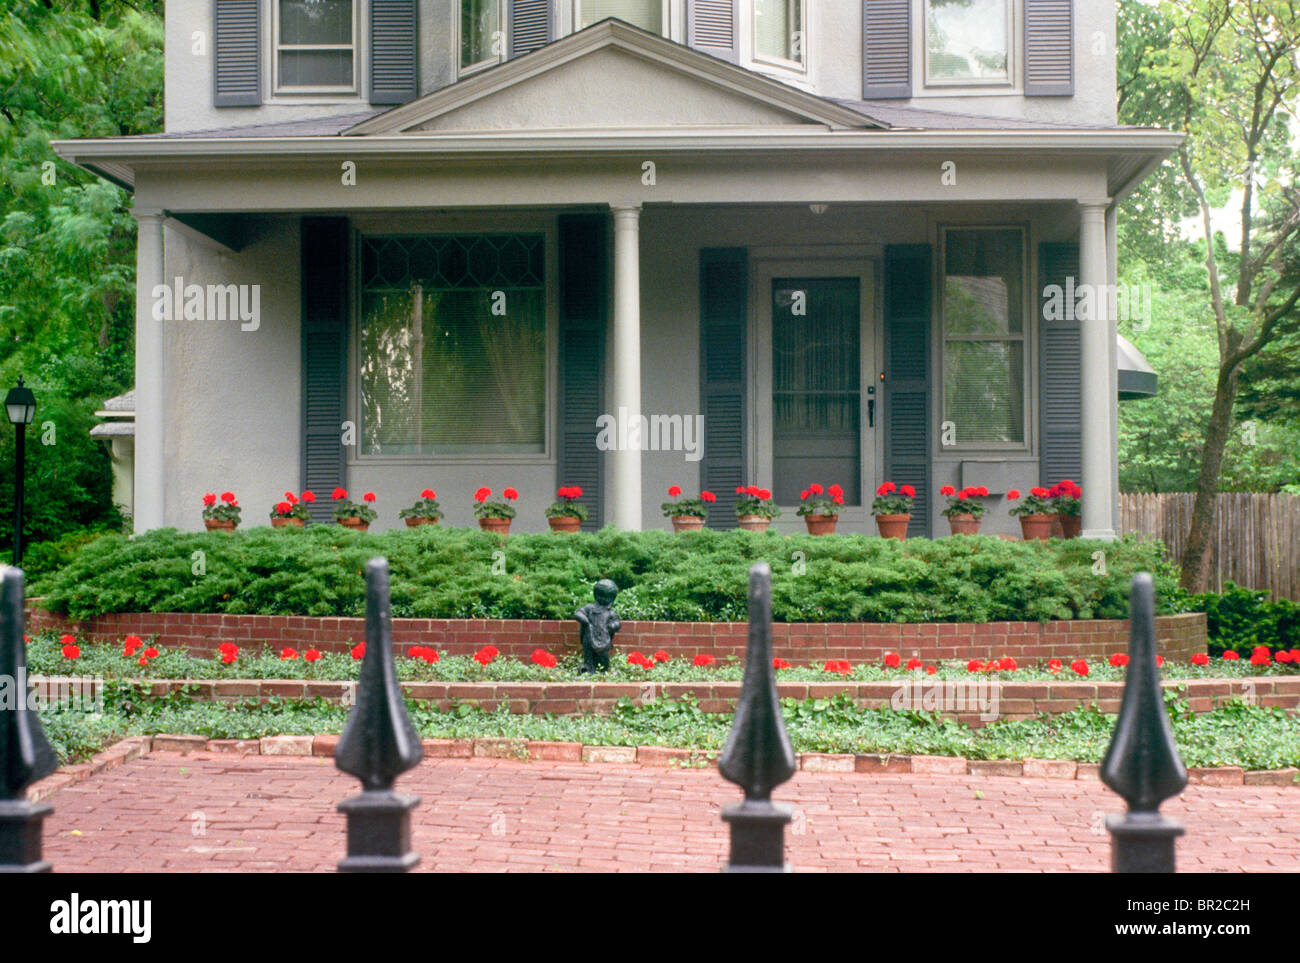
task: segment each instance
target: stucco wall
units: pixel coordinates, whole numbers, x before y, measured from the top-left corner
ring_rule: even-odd
[[[914,0],[914,84],[918,96],[892,104],[986,115],[1087,124],[1115,123],[1115,0],[1075,0],[1075,95],[1071,97],[1022,97],[1020,3],[1016,3],[1012,58],[1017,81],[1008,90],[992,93],[925,90],[921,80],[922,0]],[[330,116],[371,109],[365,98],[366,10],[363,6],[358,38],[361,54],[362,92],[353,95],[269,96],[261,106],[216,108],[212,106],[211,0],[168,3],[166,14],[165,122],[167,131],[190,131]],[[807,73],[755,65],[778,79],[830,97],[855,99],[862,96],[861,0],[807,0]],[[444,0],[420,0],[420,90],[427,94],[455,80],[456,36],[452,5]],[[752,21],[750,4],[742,2],[740,19],[742,63],[750,64]],[[270,2],[264,2],[264,74],[269,77]],[[684,42],[683,0],[671,0],[675,5],[674,40]],[[554,0],[562,27],[570,23],[569,0]],[[671,91],[645,88],[643,95],[671,101]],[[195,54],[196,33],[202,35],[203,53]],[[589,94],[599,96],[601,87],[592,87]]]

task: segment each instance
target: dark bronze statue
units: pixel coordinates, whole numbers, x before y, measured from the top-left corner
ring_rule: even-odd
[[[600,579],[593,587],[595,602],[584,605],[575,612],[575,617],[580,626],[580,637],[584,661],[580,672],[608,671],[614,636],[621,627],[620,619],[611,606],[619,592],[617,586],[610,579]]]

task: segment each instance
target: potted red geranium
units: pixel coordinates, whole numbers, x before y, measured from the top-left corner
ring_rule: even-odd
[[[271,525],[276,528],[288,527],[303,527],[309,517],[306,505],[313,503],[315,499],[314,493],[308,490],[302,493],[301,499],[288,490],[284,494],[284,499],[273,506],[270,513]]]
[[[1020,505],[1010,508],[1010,514],[1019,517],[1024,540],[1045,540],[1050,539],[1054,515],[1053,511],[1052,498],[1048,489],[1040,487],[1034,487]],[[1013,488],[1007,494],[1008,500],[1014,501],[1020,499],[1021,493]]]
[[[336,503],[333,513],[336,521],[342,526],[361,532],[367,531],[369,526],[377,517],[377,512],[368,505],[376,500],[373,492],[363,493],[363,504],[356,504],[351,501],[346,490],[340,487],[334,490],[333,499]]]
[[[206,493],[203,497],[204,508],[202,515],[207,531],[220,530],[233,531],[240,522],[241,509],[233,493],[226,491],[220,497],[220,503],[215,493]]]
[[[819,484],[813,483],[800,494],[801,502],[796,514],[803,517],[810,535],[834,534],[837,526],[839,508],[845,503],[841,486],[834,484],[825,489]]]
[[[780,515],[780,510],[772,499],[772,491],[751,485],[736,488],[736,492],[740,496],[735,509],[738,526],[744,530],[760,532],[768,530],[772,519]]]
[[[579,531],[581,525],[588,517],[587,508],[576,501],[583,495],[581,487],[565,485],[557,489],[557,501],[547,508],[545,512],[550,527],[553,531],[573,533]]]
[[[436,492],[430,489],[424,489],[415,503],[410,507],[399,510],[399,518],[405,519],[405,524],[409,527],[416,527],[424,525],[437,525],[443,516],[436,498]]]
[[[890,481],[886,481],[877,489],[871,510],[876,520],[880,535],[886,538],[905,539],[911,515],[915,493],[914,487],[906,484],[901,487]]]
[[[940,490],[940,494],[950,499],[947,505],[941,512],[948,518],[952,534],[978,534],[981,519],[987,509],[984,503],[978,499],[988,497],[989,492],[985,486],[967,487],[958,491],[952,486],[945,485]]]
[[[1081,489],[1071,480],[1067,479],[1059,482],[1048,490],[1052,500],[1052,509],[1058,518],[1063,538],[1077,538],[1081,533]]]
[[[515,488],[505,488],[502,493],[503,500],[489,500],[492,493],[490,488],[480,487],[475,493],[474,515],[478,518],[481,529],[501,535],[508,535],[512,519],[516,516],[516,510],[507,503],[516,499],[520,496]]]
[[[698,498],[677,500],[662,503],[661,508],[665,517],[671,518],[675,532],[694,531],[702,528],[708,513],[708,505],[716,502],[716,496],[711,491],[702,491]],[[667,490],[671,499],[678,499],[682,492],[681,486],[673,485]]]

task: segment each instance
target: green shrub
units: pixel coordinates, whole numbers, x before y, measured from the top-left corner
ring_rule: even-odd
[[[134,538],[109,535],[82,546],[65,566],[36,580],[32,594],[45,594],[48,609],[78,618],[113,612],[197,612],[356,616],[364,613],[364,562],[374,556],[387,556],[392,574],[392,611],[398,617],[451,618],[567,618],[590,598],[592,582],[607,576],[622,588],[616,607],[624,619],[739,622],[747,617],[747,571],[753,562],[766,559],[773,569],[773,611],[776,621],[944,622],[1126,617],[1129,580],[1139,570],[1154,572],[1161,602],[1174,597],[1175,577],[1159,542],[1007,542],[979,535],[898,541],[854,535],[820,537],[709,531],[680,536],[660,531],[631,533],[608,529],[590,535],[513,535],[505,542],[479,530],[432,527],[364,535],[326,524],[301,530],[260,528],[237,532],[189,533],[166,528]],[[1104,571],[1095,573],[1094,552],[1106,551]]]
[[[1295,650],[1300,648],[1300,606],[1286,599],[1268,601],[1268,591],[1257,591],[1241,588],[1228,580],[1222,593],[1206,593],[1189,597],[1190,610],[1206,612],[1210,654],[1215,655],[1230,650],[1247,655],[1258,645]]]

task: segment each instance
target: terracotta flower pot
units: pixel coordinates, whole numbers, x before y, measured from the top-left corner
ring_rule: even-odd
[[[1063,538],[1078,538],[1081,533],[1081,516],[1077,515],[1068,515],[1062,514],[1057,517],[1059,517]]]
[[[910,514],[883,514],[874,516],[881,538],[893,538],[901,541],[906,539],[908,526],[910,522]]]
[[[820,535],[833,534],[836,530],[838,519],[837,513],[830,515],[804,515],[807,530],[810,535]]]
[[[236,528],[237,524],[234,520],[208,519],[204,519],[205,528],[209,531],[217,530],[232,531]]]
[[[746,531],[763,532],[767,531],[772,520],[767,516],[755,515],[737,516],[738,527]]]
[[[270,519],[273,528],[294,527],[304,527],[305,523],[304,519],[296,517],[274,517]]]
[[[1022,530],[1023,540],[1046,540],[1050,538],[1054,516],[1045,514],[1037,515],[1020,515],[1020,522]]]
[[[697,531],[702,529],[704,525],[705,520],[702,516],[685,515],[683,516],[672,516],[671,520],[673,525],[674,531],[678,533],[690,531]]]
[[[508,518],[495,518],[485,517],[478,519],[481,530],[500,535],[508,535],[512,519]]]
[[[572,516],[561,516],[557,517],[548,517],[548,522],[552,531],[559,532],[573,533],[579,531],[582,521],[580,518]]]
[[[407,526],[413,528],[425,525],[438,525],[440,520],[435,518],[419,517],[406,517],[405,522]]]
[[[962,513],[948,516],[951,532],[954,536],[960,534],[969,535],[978,534],[981,520],[972,514]]]
[[[346,517],[338,519],[339,524],[350,529],[360,532],[364,532],[368,531],[369,523],[357,517]]]

